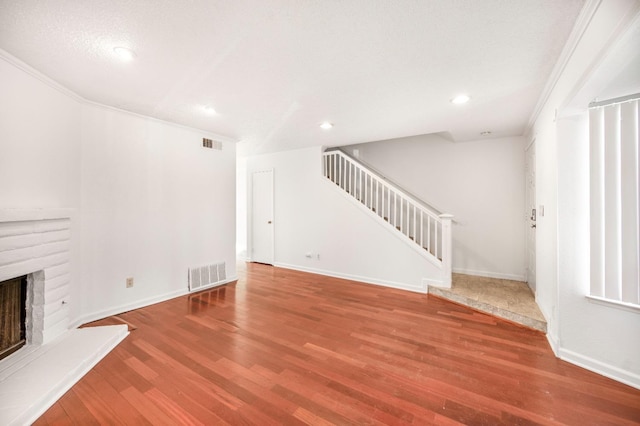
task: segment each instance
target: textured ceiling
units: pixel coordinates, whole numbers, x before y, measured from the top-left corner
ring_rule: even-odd
[[[455,141],[479,139],[481,131],[490,130],[493,137],[521,135],[585,0],[165,0],[0,0],[0,47],[88,100],[205,130],[239,141],[239,153],[248,154],[315,145],[343,145],[427,133],[448,132]],[[119,62],[112,51],[115,46],[131,47],[136,53],[136,59],[128,63]],[[459,92],[467,92],[473,99],[461,107],[448,101]],[[334,122],[335,128],[325,132],[318,127],[322,121]],[[202,106],[212,105],[219,115],[208,116]]]

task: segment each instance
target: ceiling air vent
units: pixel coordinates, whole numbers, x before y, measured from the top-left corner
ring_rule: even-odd
[[[203,147],[208,148],[219,150],[222,150],[222,142],[220,141],[216,141],[211,139],[203,138]]]

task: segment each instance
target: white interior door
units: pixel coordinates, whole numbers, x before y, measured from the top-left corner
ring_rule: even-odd
[[[531,289],[535,292],[536,288],[536,223],[537,216],[536,205],[536,185],[535,162],[535,140],[529,147],[526,152],[526,211],[525,213],[527,218],[526,223],[527,229],[526,233],[527,237],[526,256],[527,254],[527,282]]]
[[[260,263],[273,264],[274,260],[274,235],[273,212],[273,170],[266,170],[252,172],[251,181],[251,253],[250,257],[251,261]]]

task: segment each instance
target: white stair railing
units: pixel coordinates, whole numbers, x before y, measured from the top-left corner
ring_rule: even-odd
[[[352,196],[379,218],[400,233],[405,240],[431,261],[442,269],[442,285],[449,287],[451,283],[451,258],[452,254],[451,241],[451,224],[453,215],[437,213],[395,185],[389,182],[366,166],[339,150],[331,150],[323,153],[323,173],[325,177]]]

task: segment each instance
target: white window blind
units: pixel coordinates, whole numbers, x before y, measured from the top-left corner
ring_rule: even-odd
[[[640,245],[639,231],[640,227],[639,154],[639,102],[640,94],[605,102],[591,104],[589,113],[590,151],[590,218],[591,296],[625,304],[640,305]]]

